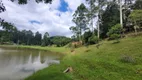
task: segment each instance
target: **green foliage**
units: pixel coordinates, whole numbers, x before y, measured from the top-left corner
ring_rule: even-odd
[[[70,42],[71,42],[71,39],[64,36],[54,36],[50,37],[51,44],[54,44],[58,47],[64,46]]]
[[[79,39],[79,32],[78,27],[72,26],[68,29],[70,29],[74,35],[72,37],[73,39],[77,39],[75,38]]]
[[[87,44],[89,39],[92,35],[92,32],[90,31],[88,31],[84,33],[83,38],[85,44]]]
[[[96,35],[92,35],[88,40],[89,45],[90,44],[94,44],[98,43],[99,40],[97,36]]]
[[[101,33],[100,34],[102,38],[106,38],[108,36],[106,35],[110,28],[111,30],[111,26],[112,27],[116,24],[120,22],[120,21],[119,15],[120,16],[119,12],[120,14],[119,9],[118,3],[117,5],[115,2],[109,2],[109,3],[106,9],[102,15],[102,26],[101,24],[100,29]]]
[[[23,31],[15,30],[17,31],[13,30],[7,30],[9,31],[5,30],[0,30],[0,43],[3,44],[1,43],[6,44],[7,42],[11,42],[16,44],[29,45],[39,45],[44,46],[53,45],[57,45],[58,47],[63,46],[64,46],[70,42],[71,42],[71,39],[64,36],[57,36],[49,37],[49,36],[48,32],[45,33],[43,37],[43,40],[42,38],[42,34],[37,31],[35,34],[34,36],[34,34],[31,30],[27,31],[28,30],[21,30]]]
[[[49,34],[50,33],[46,32],[43,37],[42,44],[42,46],[46,46],[50,45],[50,41]]]
[[[35,38],[34,43],[36,45],[41,45],[42,36],[43,35],[38,32],[38,31],[35,33],[34,40]]]
[[[34,1],[38,3],[42,2],[47,3],[51,3],[53,1],[51,0],[36,0]],[[18,0],[18,4],[27,4],[28,2],[28,0]],[[14,1],[16,0],[12,0],[10,1]]]
[[[114,34],[116,33],[112,34],[111,34],[109,38],[109,39],[113,40],[118,39],[121,37],[120,34]]]
[[[96,15],[98,8],[95,4],[96,0],[86,0],[86,1],[89,5],[88,12],[87,13],[87,17],[88,23],[89,21],[93,31],[93,20],[96,16]]]
[[[132,12],[129,16],[130,20],[135,24],[133,25],[139,25],[141,28],[142,24],[142,10],[136,10],[132,11]]]
[[[142,20],[142,10],[136,10],[132,11],[132,12],[129,17],[134,21],[138,21]]]
[[[5,11],[6,9],[1,0],[0,5],[0,13]],[[0,17],[0,22],[2,22],[2,19]]]
[[[82,31],[86,30],[87,28],[87,19],[86,14],[88,10],[87,10],[86,6],[82,3],[83,4],[79,4],[81,5],[77,7],[77,9],[73,15],[73,19],[72,20],[76,25],[77,26],[70,30],[76,29],[75,30],[77,34],[78,37],[79,35],[79,40],[81,41],[82,40],[81,35],[82,35]]]
[[[3,21],[4,22],[0,23],[0,27],[1,25],[3,29],[1,30],[0,31],[0,43],[2,44],[4,42],[8,43],[8,41],[9,43],[13,35],[13,33],[17,31],[17,29],[13,24]]]
[[[71,35],[71,41],[79,41],[78,35],[77,38],[74,34],[72,37]]]
[[[35,0],[35,2],[40,3],[38,2],[50,3],[53,1],[51,0]],[[18,0],[18,4],[27,4],[28,2],[28,0]],[[17,0],[11,0],[13,2]]]
[[[8,32],[12,32],[17,30],[17,29],[13,24],[6,22],[2,22],[1,24],[0,22],[0,27],[1,25],[3,29]]]
[[[137,9],[141,10],[142,8],[142,0],[136,0],[135,4],[133,4],[133,9]]]
[[[110,29],[109,28],[109,32],[107,34],[109,38],[109,39],[114,40],[114,39],[118,40],[120,37],[120,35],[122,31],[121,25],[119,24],[117,24],[114,26]]]

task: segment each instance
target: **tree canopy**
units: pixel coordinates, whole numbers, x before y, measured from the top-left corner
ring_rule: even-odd
[[[101,32],[100,33],[102,38],[106,38],[108,36],[106,34],[111,27],[120,22],[120,20],[119,16],[120,18],[119,9],[118,3],[117,5],[115,2],[110,2],[107,6],[107,7],[102,15],[102,25],[100,26],[100,30]]]
[[[142,21],[142,10],[136,10],[132,11],[132,12],[129,17],[132,21],[137,21],[135,22],[140,21]]]
[[[79,40],[83,39],[81,38],[82,32],[83,31],[87,29],[87,19],[86,15],[88,10],[87,10],[86,6],[82,3],[81,5],[77,7],[77,9],[73,15],[73,20],[72,21],[76,24],[76,28],[74,27],[75,28],[71,27],[70,29],[73,30],[77,29],[76,30],[79,35]]]

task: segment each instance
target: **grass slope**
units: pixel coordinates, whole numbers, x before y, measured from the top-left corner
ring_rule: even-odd
[[[64,57],[61,61],[61,64],[56,64],[44,69],[37,72],[25,79],[26,80],[141,80],[142,78],[142,37],[140,36],[136,37],[131,37],[120,40],[120,43],[113,44],[113,41],[105,41],[101,42],[102,45],[97,50],[96,45],[92,45],[87,48],[85,47],[77,48],[75,51],[75,55],[71,55],[69,54]],[[70,66],[73,68],[73,71],[69,73],[63,73],[64,70]]]

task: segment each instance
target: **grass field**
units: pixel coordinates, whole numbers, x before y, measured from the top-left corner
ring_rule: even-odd
[[[87,47],[82,47],[75,49],[76,50],[72,53],[68,54],[62,59],[60,64],[57,65],[57,64],[49,66],[49,67],[44,69],[37,72],[25,79],[26,80],[142,80],[142,36],[136,36],[138,37],[133,37],[125,38],[120,40],[120,43],[112,43],[115,41],[103,41],[99,43],[101,44],[99,48],[96,48],[96,45],[92,45]],[[67,53],[70,50],[65,48],[56,49],[54,48],[50,50],[52,51],[56,50],[59,52],[65,51],[65,49]],[[69,66],[73,68],[73,71],[68,73],[63,73],[64,70]]]
[[[104,41],[99,44],[101,44],[99,48],[100,49],[96,48],[96,45],[92,45],[87,48],[88,47],[82,47],[75,49],[74,55],[70,55],[73,53],[67,55],[61,60],[61,64],[55,65],[53,65],[49,67],[39,71],[24,80],[141,80],[142,78],[142,37],[140,36],[137,37],[133,37],[125,38],[120,40],[120,43],[112,43],[115,41]],[[64,70],[70,66],[73,68],[73,71],[68,73],[63,73]]]

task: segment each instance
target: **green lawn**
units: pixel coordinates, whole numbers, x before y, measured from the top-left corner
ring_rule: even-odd
[[[120,43],[112,43],[115,41],[103,41],[100,43],[101,45],[98,50],[96,47],[96,45],[92,45],[87,48],[88,47],[83,47],[75,49],[74,55],[70,55],[73,53],[68,54],[62,59],[60,64],[53,65],[49,67],[39,71],[25,79],[26,80],[142,80],[142,36],[137,36],[139,37],[133,37],[125,38],[120,40]],[[73,68],[73,71],[68,73],[63,73],[64,70],[70,66]],[[63,50],[61,49],[58,51],[60,52],[64,51],[67,48],[63,48]],[[69,51],[68,48],[67,51]]]

